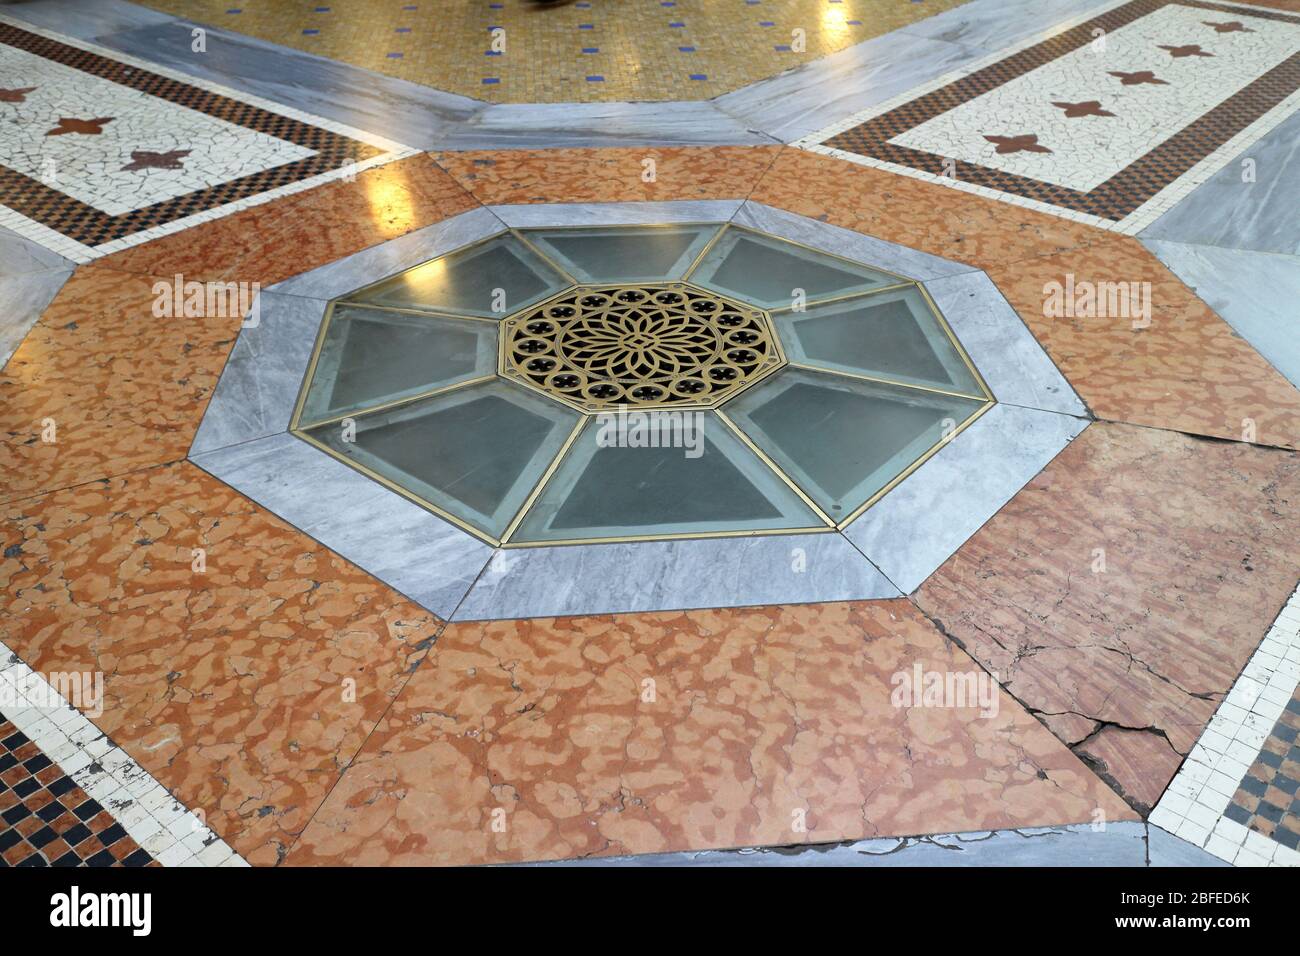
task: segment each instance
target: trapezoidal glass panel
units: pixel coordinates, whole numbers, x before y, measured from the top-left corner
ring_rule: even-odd
[[[758,306],[769,309],[783,309],[793,306],[801,289],[806,302],[866,292],[903,281],[897,277],[763,234],[731,225],[709,250],[688,281],[731,294]]]
[[[630,226],[600,228],[529,230],[522,234],[562,268],[581,282],[601,283],[605,282],[664,281],[680,278],[718,230],[721,224],[700,225]]]
[[[600,416],[589,421],[509,541],[515,543],[718,534],[727,532],[825,528],[825,522],[713,412],[681,412],[676,410]]]
[[[983,397],[978,382],[934,312],[918,289],[913,287],[814,306],[803,312],[782,312],[773,316],[790,360],[824,368]]]
[[[508,234],[487,240],[424,263],[379,284],[348,297],[350,301],[381,306],[498,318],[545,298],[571,283],[517,238]]]
[[[723,412],[832,518],[842,522],[940,441],[982,408],[983,401],[788,367],[725,404]]]
[[[348,442],[341,422],[307,430],[307,434],[347,460],[391,482],[492,537],[499,538],[527,498],[576,425],[579,415],[560,405],[498,380],[469,386],[396,408],[357,417],[354,440]]]
[[[351,306],[339,304],[332,311],[304,402],[300,419],[302,426],[475,378],[493,374],[496,364],[496,322],[473,319],[452,319]]]

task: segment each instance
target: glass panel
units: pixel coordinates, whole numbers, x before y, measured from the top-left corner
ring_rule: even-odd
[[[338,305],[333,310],[302,411],[301,423],[310,423],[493,373],[496,365],[496,324],[487,321],[450,319]]]
[[[540,300],[571,283],[513,236],[504,235],[427,262],[352,297],[353,301],[391,307],[421,309],[497,318]],[[504,290],[503,301],[493,301],[496,289]]]
[[[761,307],[775,309],[792,307],[795,289],[803,289],[807,301],[864,292],[902,281],[898,278],[765,235],[731,226],[709,251],[689,281],[735,295]]]
[[[307,432],[324,445],[499,539],[574,427],[579,416],[557,404],[497,380],[443,394],[394,409],[357,417],[355,441],[345,442],[340,424],[320,426]]]
[[[733,530],[765,530],[825,527],[818,515],[712,412],[668,412],[597,416],[589,422],[511,539],[517,542],[710,533]]]
[[[724,409],[736,424],[831,516],[842,521],[938,442],[946,431],[957,427],[983,406],[980,401],[789,367],[730,401]]]
[[[811,307],[803,313],[785,312],[773,316],[790,360],[833,369],[981,396],[979,385],[920,292],[913,288]]]
[[[662,281],[680,278],[718,229],[720,225],[619,227],[584,229],[558,229],[527,231],[525,237],[581,282],[632,281]]]

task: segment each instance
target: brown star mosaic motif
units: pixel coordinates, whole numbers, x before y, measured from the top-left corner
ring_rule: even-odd
[[[1168,85],[1167,81],[1157,78],[1151,70],[1130,72],[1118,71],[1109,71],[1109,75],[1120,78],[1122,85],[1128,86],[1145,84]]]
[[[1257,32],[1254,29],[1246,27],[1239,21],[1233,21],[1222,23],[1207,21],[1201,21],[1204,25],[1212,27],[1217,33],[1230,33],[1234,32],[1251,33]]]
[[[46,133],[47,136],[53,136],[69,134],[98,135],[103,133],[103,128],[107,123],[112,122],[113,117],[106,117],[94,119],[82,119],[61,117],[57,126]]]
[[[1102,109],[1100,101],[1093,100],[1076,103],[1052,101],[1052,105],[1063,110],[1066,118],[1074,118],[1090,116],[1107,117],[1115,117],[1115,113]]]
[[[8,89],[0,88],[0,102],[17,103],[25,102],[26,94],[34,91],[38,87],[28,87],[24,88],[16,88]]]
[[[159,169],[178,170],[183,168],[182,159],[193,151],[186,149],[163,152],[156,152],[144,150],[136,150],[131,152],[131,162],[122,167],[122,171],[135,171],[147,169]]]
[[[1160,44],[1158,47],[1169,52],[1172,57],[1177,58],[1183,58],[1191,56],[1208,57],[1212,57],[1216,54],[1203,50],[1199,45],[1195,44],[1176,46],[1166,45]]]
[[[1009,154],[1019,152],[1051,153],[1052,150],[1038,143],[1038,138],[1036,134],[1023,134],[1015,136],[987,135],[983,138],[996,145],[995,151],[999,154]]]

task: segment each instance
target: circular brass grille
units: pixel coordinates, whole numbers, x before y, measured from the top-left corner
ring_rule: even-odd
[[[578,288],[504,322],[502,333],[502,369],[509,376],[590,411],[615,406],[660,407],[687,404],[713,404],[781,364],[783,360],[764,313],[684,284]]]

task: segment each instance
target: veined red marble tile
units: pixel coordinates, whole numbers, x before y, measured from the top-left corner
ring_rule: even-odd
[[[750,198],[812,218],[982,268],[1111,241],[1114,234],[1063,218],[805,150],[785,147],[763,176]]]
[[[443,152],[433,154],[439,163],[483,204],[650,201],[728,199],[748,197],[782,148],[722,146],[718,147],[652,147]]]
[[[0,375],[0,502],[20,498],[183,458],[239,330],[240,317],[160,318],[153,315],[155,277],[131,274],[96,265],[79,268],[54,299]]]
[[[440,625],[434,617],[186,462],[32,498],[8,506],[3,517],[0,624],[6,643],[37,672],[103,671],[105,700],[97,725],[251,862],[272,864],[300,831],[406,679]],[[196,549],[202,549],[203,570],[196,570]]]
[[[263,204],[105,257],[98,262],[107,268],[168,276],[180,273],[187,279],[257,282],[265,286],[476,207],[478,203],[424,153],[359,173],[354,182],[337,181]]]
[[[974,662],[940,635],[910,602],[895,601],[451,624],[286,858],[290,864],[466,864],[806,842],[1090,821],[1098,810],[1109,819],[1134,818],[1122,801],[999,688],[996,714],[985,717],[970,707],[894,707],[894,675],[921,666],[925,671],[974,673]]]
[[[989,274],[1087,404],[1101,418],[1229,439],[1295,447],[1300,443],[1300,392],[1135,239],[1122,237],[1111,243],[989,269]],[[1077,289],[1102,283],[1124,283],[1136,293],[1125,313],[1105,316],[1047,315],[1047,287],[1054,282],[1064,289],[1068,281]],[[1136,329],[1132,306],[1149,296],[1150,325]],[[1088,310],[1076,293],[1074,313]]]
[[[1279,449],[1202,439],[1160,430],[1099,423],[1091,425],[952,557],[913,596],[919,605],[985,667],[998,673],[1004,686],[1125,791],[1134,804],[1148,808],[1178,767],[1165,750],[1186,754],[1295,586],[1300,559],[1300,455]],[[1135,732],[1097,734],[1099,722]]]

